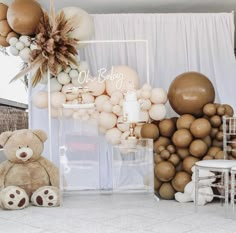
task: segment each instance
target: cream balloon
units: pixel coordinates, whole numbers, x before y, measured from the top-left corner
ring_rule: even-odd
[[[85,11],[80,8],[76,7],[66,7],[62,9],[58,14],[62,11],[64,12],[65,18],[67,20],[73,19],[74,23],[74,31],[73,29],[69,36],[71,38],[77,39],[78,41],[89,40],[91,39],[94,34],[94,23],[92,17]],[[76,47],[83,47],[84,44],[80,44]]]
[[[57,78],[59,83],[65,85],[65,84],[69,84],[70,82],[70,77],[67,73],[63,72],[62,72],[58,74]]]
[[[149,99],[151,96],[151,91],[149,90],[142,90],[140,96],[141,98],[145,99]]]
[[[103,105],[103,111],[106,112],[112,112],[113,106],[110,101],[111,100],[108,100],[104,102]]]
[[[98,96],[102,95],[105,91],[105,83],[100,81],[99,82],[97,78],[92,78],[92,81],[87,82],[86,86],[88,86],[88,88],[92,93],[93,96]]]
[[[97,109],[97,110],[101,112],[103,109],[103,105],[105,101],[109,100],[109,96],[105,95],[100,95],[102,96],[98,96],[95,100],[95,105]]]
[[[118,116],[122,116],[123,115],[122,111],[122,107],[120,105],[116,105],[112,107],[112,112]]]
[[[123,94],[121,92],[117,91],[113,93],[112,92],[111,99],[110,100],[113,105],[115,105],[119,104],[120,100],[123,99]]]
[[[77,97],[78,99],[78,94],[79,96],[78,92],[73,92],[74,85],[70,83],[71,84],[67,84],[63,86],[61,92],[62,90],[62,93],[66,96],[66,100],[68,101],[72,101],[76,99]]]
[[[28,63],[30,59],[31,54],[31,50],[27,47],[26,47],[22,49],[19,53],[20,58],[25,62]]]
[[[37,93],[33,95],[32,102],[34,106],[38,108],[43,109],[48,107],[48,93],[45,91],[41,91],[37,92]]]
[[[106,137],[107,142],[113,145],[115,145],[120,144],[121,140],[120,137],[121,139],[121,134],[122,134],[120,130],[116,128],[111,128],[113,129],[109,129],[106,133],[105,137]]]
[[[117,122],[117,118],[114,113],[101,112],[100,116],[99,117],[99,125],[104,128],[106,129],[110,129],[114,127],[115,127],[115,126]]]
[[[119,116],[121,117],[118,117],[117,123],[117,127],[120,131],[125,132],[125,131],[129,131],[129,124],[125,123],[123,123],[123,116]]]
[[[149,113],[150,117],[154,120],[163,120],[165,118],[166,114],[166,109],[165,105],[161,104],[154,104],[149,111]]]
[[[167,101],[167,93],[164,89],[160,88],[154,88],[154,90],[153,88],[151,92],[151,96],[150,98],[152,103],[157,104],[165,104]]]
[[[139,99],[140,107],[142,111],[145,111],[150,110],[150,109],[152,105],[151,101],[148,99]]]
[[[142,90],[144,90],[151,91],[152,89],[151,85],[146,83],[142,86]]]
[[[130,88],[137,89],[139,86],[139,78],[137,72],[128,66],[113,66],[112,68],[107,74],[105,78],[106,80],[106,90],[109,96],[111,96],[114,92],[118,91],[123,93],[127,92]]]
[[[51,95],[51,103],[52,107],[57,108],[61,108],[62,106],[62,105],[66,103],[66,96],[61,92],[52,92]]]
[[[94,96],[88,93],[85,93],[82,95],[83,103],[94,103],[95,99]]]

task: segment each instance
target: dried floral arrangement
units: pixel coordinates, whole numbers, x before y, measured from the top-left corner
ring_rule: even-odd
[[[34,0],[15,0],[12,4],[8,6],[0,2],[0,52],[6,55],[8,54],[8,46],[9,48],[9,53],[15,56],[20,56],[24,63],[24,68],[11,80],[13,81],[24,76],[30,72],[32,79],[32,85],[35,86],[42,81],[48,69],[53,76],[57,76],[60,72],[65,70],[69,65],[78,66],[77,53],[77,42],[81,40],[87,40],[91,38],[94,30],[93,21],[88,13],[77,7],[67,7],[62,9],[56,14],[53,0],[50,1],[50,8],[49,12],[43,10],[38,2]],[[82,32],[80,29],[81,24],[86,24],[87,30]]]

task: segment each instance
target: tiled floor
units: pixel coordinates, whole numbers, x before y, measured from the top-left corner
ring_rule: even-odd
[[[23,210],[13,211],[0,210],[0,233],[227,233],[236,232],[236,220],[226,219],[222,208],[219,203],[212,203],[200,208],[197,214],[194,212],[193,203],[181,204],[174,201],[166,201],[162,200],[158,202],[153,196],[144,194],[108,195],[79,195],[71,194],[64,197],[64,201],[62,207],[52,208],[41,208],[31,206]]]

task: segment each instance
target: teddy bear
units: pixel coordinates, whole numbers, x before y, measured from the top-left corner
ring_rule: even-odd
[[[60,205],[59,186],[59,170],[54,164],[41,155],[44,147],[44,143],[47,139],[47,135],[44,131],[36,129],[36,130],[23,129],[11,132],[9,131],[5,132],[0,135],[0,145],[3,147],[5,155],[7,159],[0,164],[0,206],[4,209],[14,210],[26,208],[30,202],[36,206],[52,207]]]
[[[193,166],[191,170],[192,170],[192,181],[191,181],[186,185],[184,189],[184,193],[179,192],[175,193],[175,198],[177,201],[182,203],[194,201],[195,197],[195,166]],[[199,188],[198,203],[200,206],[204,205],[208,202],[211,202],[213,199],[213,191],[211,187],[201,187],[203,188]],[[199,172],[199,177],[206,177],[210,176],[213,178],[205,180],[200,180],[199,184],[202,185],[209,185],[213,183],[216,180],[215,175],[215,174],[209,171],[200,169]],[[208,194],[206,195],[204,195],[200,193]]]

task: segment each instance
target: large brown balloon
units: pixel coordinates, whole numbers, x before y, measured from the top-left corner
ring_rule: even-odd
[[[155,166],[155,174],[157,178],[161,181],[165,182],[169,181],[174,177],[175,173],[175,168],[171,162],[163,161],[159,163]]]
[[[25,35],[34,35],[37,26],[41,17],[42,17],[43,13],[42,8],[41,10],[40,4],[33,0],[15,0],[9,7],[7,13],[7,19],[10,26],[14,31],[20,34]]]
[[[163,183],[160,188],[159,191],[160,197],[167,200],[171,200],[175,198],[174,197],[175,191],[171,184],[172,183]]]
[[[187,173],[183,171],[178,171],[180,172],[177,172],[175,176],[172,181],[171,180],[172,185],[176,191],[180,192],[184,192],[184,189],[187,184],[191,181],[191,177],[190,174]]]
[[[210,135],[211,130],[211,126],[210,122],[207,119],[201,118],[194,120],[193,123],[191,125],[190,130],[194,137],[199,138],[204,138],[209,135]]]
[[[172,138],[172,140],[175,146],[179,148],[184,148],[188,147],[191,142],[193,138],[192,135],[189,130],[185,129],[181,129],[177,130],[174,134]]]
[[[194,166],[197,161],[199,161],[199,159],[195,157],[191,156],[187,156],[189,157],[186,157],[183,161],[182,167],[183,165],[183,170],[190,174],[192,174],[191,168]]]
[[[178,119],[176,124],[178,129],[184,129],[182,128],[189,129],[191,125],[195,119],[195,117],[190,114],[185,114],[181,116],[180,115],[179,119]]]
[[[207,77],[200,73],[196,72],[187,72],[178,76],[171,84],[168,93],[168,97],[171,107],[180,115],[188,113],[188,114],[192,114],[199,117],[202,113],[203,106],[208,103],[214,102],[215,96],[215,91],[213,86],[211,82]]]
[[[0,21],[6,19],[7,12],[8,6],[2,3],[0,3]]]
[[[148,124],[144,124],[141,129],[141,134],[142,138],[150,138],[154,140],[156,140],[159,136],[159,130],[157,126],[155,124],[147,123]]]
[[[198,158],[200,158],[206,155],[208,150],[208,146],[207,145],[203,140],[197,139],[193,141],[190,145],[189,150],[192,155]]]
[[[174,120],[170,119],[166,119],[162,120],[159,124],[159,128],[160,132],[161,135],[167,137],[171,137],[175,131],[176,129],[175,123]]]

